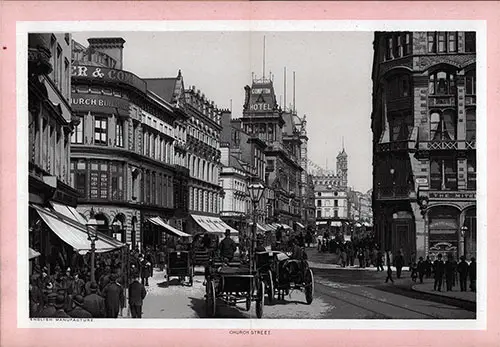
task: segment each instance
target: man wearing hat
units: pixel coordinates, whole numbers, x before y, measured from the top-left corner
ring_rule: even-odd
[[[141,254],[139,258],[140,265],[141,279],[141,283],[146,286],[149,286],[148,282],[149,276],[150,278],[152,264]]]
[[[467,291],[467,277],[469,265],[467,264],[465,256],[461,256],[460,258],[460,262],[457,267],[457,271],[459,275],[460,290],[463,291]]]
[[[72,318],[65,312],[64,308],[65,304],[65,298],[64,296],[59,294],[59,295],[56,296],[56,300],[55,305],[56,311],[52,316],[52,318]]]
[[[91,314],[93,318],[105,318],[106,314],[105,299],[97,294],[97,289],[98,287],[96,283],[92,282],[89,288],[91,294],[84,297],[83,308]]]
[[[117,318],[119,313],[121,309],[120,308],[125,306],[124,297],[124,292],[122,286],[117,282],[117,278],[116,274],[111,274],[110,279],[111,282],[103,289],[102,295],[105,300],[106,312],[106,318]]]
[[[92,318],[92,314],[84,309],[83,307],[84,303],[84,298],[80,295],[76,295],[73,300],[73,309],[67,313],[69,316],[75,318]]]
[[[140,282],[137,274],[134,274],[132,283],[129,286],[129,306],[132,318],[142,318],[142,309],[143,301],[146,295],[146,291],[144,285]]]
[[[53,293],[49,293],[47,298],[48,302],[43,309],[39,312],[37,316],[39,317],[46,318],[52,317],[56,312],[56,306],[55,308],[57,294]]]
[[[225,237],[220,243],[219,247],[220,255],[223,261],[231,262],[234,256],[234,254],[236,250],[236,243],[230,237],[230,230],[226,229],[225,233]]]

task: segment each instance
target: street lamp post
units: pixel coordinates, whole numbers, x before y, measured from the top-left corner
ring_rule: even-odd
[[[464,248],[465,241],[464,236],[465,238],[465,233],[466,233],[468,229],[466,225],[464,224],[460,229],[460,255],[465,256],[465,246]]]
[[[256,231],[257,227],[256,223],[257,215],[257,207],[259,202],[262,197],[265,188],[262,183],[252,183],[248,185],[249,194],[253,205],[253,217],[252,234],[250,258],[250,267],[251,271],[255,271],[254,266],[255,262],[254,261],[255,252],[256,244],[255,246],[256,240]]]
[[[91,212],[91,216],[87,223],[86,224],[86,228],[88,239],[91,243],[91,250],[90,248],[91,256],[91,282],[95,282],[95,244],[98,239],[98,233],[96,227],[99,225],[97,220],[96,220],[92,211]]]

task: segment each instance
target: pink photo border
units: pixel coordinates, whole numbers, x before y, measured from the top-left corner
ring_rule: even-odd
[[[1,153],[0,162],[0,205],[0,251],[1,259],[0,346],[51,346],[71,344],[75,346],[99,345],[162,346],[167,344],[202,346],[211,345],[224,346],[265,344],[305,345],[320,344],[324,345],[375,346],[423,346],[442,345],[463,346],[498,346],[500,339],[497,317],[500,300],[496,290],[500,284],[497,268],[500,259],[497,250],[500,239],[494,228],[499,223],[497,210],[499,181],[495,172],[499,164],[500,155],[496,132],[499,125],[495,112],[500,106],[498,75],[500,71],[499,48],[500,42],[497,37],[500,27],[498,23],[500,4],[496,2],[290,2],[165,2],[160,1],[130,2],[115,1],[105,2],[90,1],[46,2],[3,1],[0,6],[0,48],[3,52],[0,56],[0,132]],[[439,331],[391,330],[272,330],[270,335],[231,335],[227,329],[208,329],[192,331],[188,329],[141,329],[140,334],[132,329],[94,329],[90,330],[74,329],[23,329],[17,327],[17,194],[17,190],[16,79],[16,22],[21,21],[138,20],[383,20],[485,20],[487,25],[487,160],[489,172],[494,172],[487,178],[487,224],[492,227],[488,235],[487,330],[444,330]],[[353,320],[353,327],[360,323]]]

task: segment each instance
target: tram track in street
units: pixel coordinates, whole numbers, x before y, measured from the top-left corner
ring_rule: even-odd
[[[353,306],[375,314],[377,318],[384,319],[392,319],[394,318],[378,311],[368,308],[358,303],[354,303],[351,301],[340,297],[331,292],[338,291],[349,295],[354,296],[360,297],[366,300],[370,300],[376,302],[380,304],[387,305],[402,310],[411,312],[420,315],[424,316],[430,319],[440,319],[441,317],[420,311],[412,309],[402,305],[395,304],[393,303],[357,293],[341,288],[328,288],[328,286],[324,284],[316,282],[315,284],[316,288],[320,286],[330,289],[328,290],[323,290],[318,294],[329,297],[333,299],[338,300]]]

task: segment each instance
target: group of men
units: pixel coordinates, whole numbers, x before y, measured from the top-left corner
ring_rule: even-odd
[[[460,256],[460,262],[457,264],[452,255],[448,255],[446,262],[443,262],[442,258],[442,254],[438,254],[437,258],[432,265],[432,271],[434,274],[434,291],[441,291],[443,283],[443,278],[445,281],[447,291],[452,291],[456,283],[457,273],[461,292],[467,291],[467,281],[469,278],[469,290],[476,292],[476,261],[474,257],[471,258],[470,265],[464,256]],[[429,272],[428,268],[425,264],[422,257],[420,257],[419,262],[416,266],[416,270],[418,274],[421,284],[423,281],[424,274]]]

